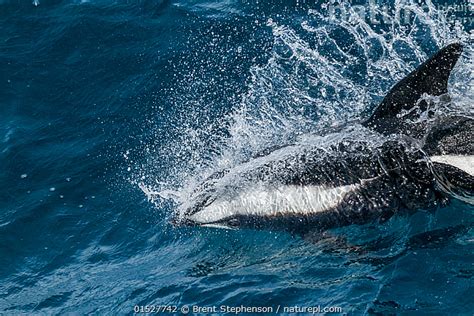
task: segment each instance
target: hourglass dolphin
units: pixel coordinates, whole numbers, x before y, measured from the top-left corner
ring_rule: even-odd
[[[204,182],[187,202],[180,206],[184,212],[175,220],[175,224],[235,229],[240,228],[273,229],[304,233],[354,224],[361,224],[376,220],[385,220],[396,214],[431,208],[441,205],[453,197],[473,203],[474,173],[473,121],[470,117],[438,115],[432,119],[414,123],[422,112],[430,114],[430,96],[438,97],[441,102],[450,102],[447,87],[450,74],[462,52],[462,44],[455,43],[445,47],[394,86],[368,119],[358,125],[377,137],[380,142],[369,142],[362,139],[355,139],[336,142],[327,148],[313,148],[296,144],[286,146],[255,158],[241,165],[214,175]]]

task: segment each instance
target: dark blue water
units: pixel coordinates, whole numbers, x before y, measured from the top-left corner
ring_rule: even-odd
[[[194,181],[217,169],[236,165],[258,151],[302,133],[367,113],[395,82],[443,44],[461,39],[468,47],[451,83],[454,97],[467,111],[472,111],[472,50],[469,39],[473,14],[453,6],[459,2],[435,1],[435,9],[444,4],[453,7],[449,20],[427,9],[412,14],[406,22],[412,29],[402,23],[356,20],[344,25],[345,17],[336,16],[333,23],[318,16],[331,14],[320,1],[120,1],[0,0],[0,311],[7,313],[133,313],[135,305],[264,306],[339,306],[344,312],[357,314],[409,312],[471,314],[474,307],[472,280],[474,270],[472,205],[454,199],[449,206],[431,212],[421,211],[410,217],[394,217],[386,223],[349,227],[335,231],[355,245],[364,245],[364,251],[350,251],[328,242],[311,243],[283,233],[260,231],[224,231],[208,229],[174,228],[167,222],[177,209],[172,201],[151,195],[147,190],[181,192]],[[391,10],[396,7],[392,1],[377,1]],[[412,5],[416,2],[402,1],[401,7]]]

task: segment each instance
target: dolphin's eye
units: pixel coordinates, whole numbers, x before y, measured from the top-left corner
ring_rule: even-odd
[[[230,219],[227,223],[228,225],[232,227],[236,227],[239,226],[240,222],[238,219],[234,218]]]

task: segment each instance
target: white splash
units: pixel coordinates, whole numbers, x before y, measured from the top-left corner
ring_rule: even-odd
[[[151,187],[143,183],[139,183],[138,186],[147,197],[147,199],[151,202],[157,202],[161,199],[164,200],[168,200],[179,201],[179,195],[176,191],[172,190],[165,190],[157,191],[155,190]]]

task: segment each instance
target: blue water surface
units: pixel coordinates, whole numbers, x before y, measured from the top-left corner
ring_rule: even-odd
[[[202,228],[174,228],[168,223],[176,206],[164,199],[159,205],[150,202],[137,184],[140,176],[145,181],[165,182],[177,188],[185,182],[178,181],[199,169],[194,154],[200,152],[199,160],[207,165],[222,149],[220,143],[212,140],[231,138],[229,116],[240,108],[259,68],[267,66],[277,47],[273,23],[294,29],[309,46],[324,55],[324,42],[299,31],[310,10],[324,10],[322,1],[216,1],[154,0],[130,1],[94,0],[89,1],[61,0],[40,1],[0,0],[0,313],[134,313],[134,306],[156,305],[193,306],[337,306],[351,314],[376,314],[406,312],[472,314],[474,303],[472,280],[474,270],[472,205],[456,200],[434,212],[421,211],[409,217],[394,217],[389,222],[342,228],[334,233],[343,235],[353,244],[364,244],[364,251],[351,251],[328,242],[312,243],[284,233],[263,231],[225,231]],[[367,74],[356,60],[343,71],[350,80],[364,84]],[[178,151],[184,128],[198,134],[207,129],[199,144],[188,141],[186,149]],[[332,38],[353,55],[360,54],[346,33],[335,31]],[[436,52],[437,44],[420,34],[417,39],[427,54]],[[316,119],[321,115],[314,106],[299,108],[306,117]],[[396,81],[388,75],[379,90],[386,90]],[[470,19],[461,22],[467,33],[471,28]],[[393,6],[393,1],[377,1],[379,5]],[[457,1],[438,1],[437,4],[455,5]],[[374,93],[370,100],[380,100],[381,95]],[[384,29],[384,24],[375,24],[373,29]],[[373,108],[375,103],[369,102],[362,107]],[[406,71],[417,62],[407,63]],[[290,54],[282,48],[280,55]]]

